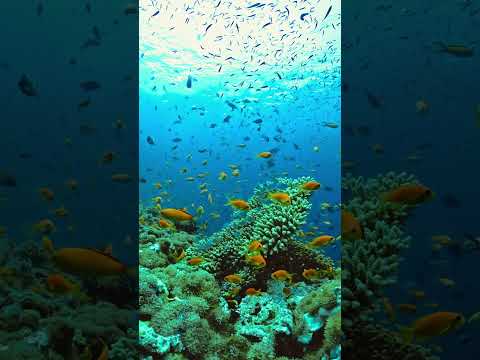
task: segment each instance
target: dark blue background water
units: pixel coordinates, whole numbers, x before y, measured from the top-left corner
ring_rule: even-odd
[[[126,262],[137,263],[137,252],[138,146],[138,20],[137,15],[125,15],[124,10],[130,1],[119,1],[114,4],[97,1],[72,3],[61,1],[13,1],[0,4],[2,41],[0,54],[1,104],[0,132],[1,136],[0,170],[16,177],[17,187],[0,187],[0,193],[7,199],[0,204],[0,226],[8,227],[8,236],[16,242],[41,238],[32,232],[33,224],[44,218],[52,218],[58,230],[50,236],[57,247],[101,247],[112,242],[114,254]],[[20,92],[18,83],[22,74],[26,74],[35,85],[38,95],[29,98]],[[111,176],[114,172],[129,173],[134,181],[127,184],[112,183]],[[40,198],[39,190],[42,186],[54,190],[55,200],[49,204]],[[79,82],[93,80],[100,83],[101,89],[84,93]],[[99,165],[104,152],[113,151],[118,155],[111,165]],[[50,211],[63,205],[71,213],[67,218],[57,219]],[[78,181],[78,190],[72,191],[64,185],[69,178]],[[126,124],[123,130],[114,129],[113,124],[119,118]],[[91,105],[79,110],[78,103],[90,97]],[[98,46],[85,47],[85,42],[94,39],[98,40]],[[85,124],[94,129],[88,134],[80,128]],[[133,239],[128,246],[124,241],[127,235]],[[65,144],[65,138],[71,139],[71,147]],[[99,36],[95,36],[94,27],[98,28]],[[92,11],[87,12],[87,3]],[[71,224],[73,231],[67,229]]]
[[[480,3],[476,1],[437,2],[433,1],[371,2],[367,3],[343,2],[342,65],[343,80],[348,89],[342,93],[343,132],[342,141],[343,159],[357,162],[353,173],[369,177],[389,171],[412,173],[438,195],[434,200],[415,209],[405,228],[412,237],[411,249],[405,252],[398,283],[389,293],[392,303],[410,303],[412,299],[407,292],[413,288],[426,291],[425,303],[440,303],[438,310],[462,312],[467,317],[480,310],[478,272],[479,252],[456,256],[445,248],[437,255],[432,255],[431,235],[448,235],[456,242],[463,242],[465,233],[480,235],[478,211],[479,193],[478,148],[480,132],[475,110],[480,101],[478,90],[480,65],[478,50],[478,39],[480,24]],[[466,327],[462,331],[438,340],[444,349],[441,358],[477,359],[480,355],[477,344],[479,339],[478,328]],[[434,40],[475,47],[474,57],[462,58],[433,51],[430,45]],[[407,324],[419,316],[436,310],[423,307],[419,301],[417,315],[400,317],[400,322]],[[426,99],[430,108],[426,114],[417,114],[415,104],[419,99]],[[349,130],[366,125],[370,130],[370,136],[351,136]],[[379,98],[382,104],[379,108],[373,108],[366,98],[367,90]],[[456,284],[452,289],[440,284],[440,276],[452,279]],[[383,144],[385,153],[377,155],[371,149],[372,144]],[[444,265],[431,265],[430,260],[447,260]],[[447,202],[448,198],[458,199],[458,207],[452,207],[452,202]],[[407,160],[410,155],[416,155],[419,160]]]

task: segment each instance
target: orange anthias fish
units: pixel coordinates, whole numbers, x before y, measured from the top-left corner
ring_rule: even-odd
[[[187,261],[188,264],[194,266],[198,265],[203,262],[203,258],[201,257],[196,257],[192,258],[188,260]]]
[[[257,255],[249,256],[247,254],[246,261],[247,263],[253,266],[258,268],[262,268],[266,266],[266,262],[265,258],[261,255]]]
[[[193,216],[189,214],[185,211],[179,209],[169,208],[165,208],[160,211],[162,216],[163,216],[171,220],[180,221],[189,221],[193,219]]]
[[[424,202],[434,197],[434,193],[428,188],[420,184],[405,184],[407,185],[402,185],[383,194],[381,194],[381,199],[387,202],[402,204],[407,205],[416,205]]]
[[[231,274],[224,277],[224,280],[230,283],[238,284],[242,282],[242,278],[239,275],[235,274]]]
[[[316,190],[320,188],[321,184],[315,181],[309,181],[301,185],[301,188],[304,190],[312,191]]]
[[[245,294],[248,296],[257,296],[262,294],[261,290],[259,288],[258,290],[254,288],[248,288],[247,290],[246,288]]]
[[[272,154],[271,152],[262,152],[258,154],[257,157],[262,158],[269,158],[273,155]]]
[[[333,241],[335,240],[335,237],[328,235],[322,235],[315,238],[308,244],[307,245],[308,248],[313,249],[321,247],[328,245]]]
[[[39,192],[42,198],[47,201],[51,201],[54,200],[54,196],[55,197],[53,192],[51,189],[43,187],[45,188],[39,188]]]
[[[58,208],[53,210],[53,213],[58,217],[65,217],[69,215],[69,213],[67,209],[63,206],[62,206]]]
[[[285,270],[278,270],[271,274],[271,278],[275,280],[283,281],[287,281],[290,283],[292,282],[293,278],[292,274],[291,274]]]
[[[262,243],[257,240],[255,240],[251,242],[248,247],[248,252],[254,252],[261,251],[261,250],[263,247]]]
[[[97,360],[108,360],[108,346],[100,337],[100,341],[102,344],[102,350]]]
[[[247,201],[240,199],[232,199],[227,202],[226,206],[231,206],[237,209],[245,211],[250,210],[250,206]]]
[[[74,292],[78,292],[80,288],[78,284],[74,284],[65,278],[60,274],[50,274],[47,279],[47,287],[49,291],[60,294],[64,294]]]
[[[435,312],[435,313],[422,317],[413,322],[411,326],[402,329],[402,335],[406,343],[410,343],[415,339],[421,340],[430,338],[432,337],[444,335],[462,326],[466,322],[462,314],[454,312]]]
[[[342,240],[357,240],[363,238],[363,232],[360,223],[357,219],[352,213],[345,210],[342,210],[341,216]]]
[[[304,269],[304,270],[302,274],[303,277],[308,280],[315,280],[319,279],[320,275],[320,273],[318,270],[314,269]]]
[[[81,275],[103,276],[120,275],[124,274],[133,275],[127,267],[117,259],[106,253],[95,249],[85,248],[61,248],[57,250],[53,249],[53,244],[45,238],[44,241],[44,247],[52,256],[53,262],[61,269],[66,272]]]
[[[112,181],[122,183],[127,183],[131,181],[132,181],[133,178],[128,174],[126,173],[116,173],[118,174],[113,174],[111,177]]]
[[[42,234],[49,234],[55,231],[55,226],[53,222],[51,220],[47,219],[43,219],[34,225],[34,230]]]
[[[158,222],[158,225],[159,223],[160,227],[165,228],[175,228],[174,224],[169,221],[168,221],[164,219],[160,219]]]
[[[289,194],[282,192],[272,192],[267,195],[269,199],[280,203],[284,205],[288,205],[291,204],[291,199],[289,195]]]

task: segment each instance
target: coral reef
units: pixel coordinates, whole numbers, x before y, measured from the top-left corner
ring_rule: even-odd
[[[216,360],[319,359],[340,359],[340,343],[341,329],[339,320],[341,299],[340,284],[340,273],[331,259],[320,251],[308,248],[298,237],[311,206],[310,199],[312,192],[302,190],[301,185],[314,179],[305,177],[297,179],[282,178],[258,186],[248,201],[250,209],[246,212],[234,211],[233,219],[218,232],[206,238],[201,238],[178,229],[166,229],[159,226],[160,208],[140,208],[140,327],[141,355],[145,358]],[[254,250],[254,254],[262,257],[266,263],[260,266],[253,266],[247,261],[252,252],[248,245],[255,241],[261,244],[261,248]],[[289,205],[274,202],[266,196],[272,192],[287,193],[291,200]],[[320,277],[307,281],[302,275],[303,269],[316,269]],[[272,278],[272,273],[280,269],[291,275],[291,281]],[[228,275],[234,275],[233,280],[227,282]]]
[[[415,177],[402,173],[390,173],[370,179],[348,175],[343,179],[342,188],[343,209],[353,215],[361,225],[363,236],[355,240],[343,239],[342,248],[342,328],[345,335],[343,346],[345,357],[359,359],[383,359],[387,357],[402,359],[433,359],[428,348],[403,344],[398,335],[375,324],[374,314],[382,307],[382,301],[385,297],[385,291],[388,286],[395,283],[402,251],[408,247],[410,238],[404,233],[404,220],[413,208],[406,205],[383,201],[381,195],[404,184],[420,184]]]
[[[138,353],[137,338],[137,318],[133,309],[136,305],[137,294],[132,290],[133,284],[126,285],[129,281],[120,281],[116,279],[86,279],[60,272],[52,263],[43,248],[33,241],[8,246],[9,256],[5,257],[0,264],[0,359],[78,359],[97,358],[104,348],[108,349],[109,359],[123,360],[131,359],[133,355]],[[48,279],[52,273],[68,282],[79,284],[79,291],[72,289],[60,292],[49,287]],[[103,297],[101,292],[95,293],[101,286],[95,283],[110,283],[109,288],[113,293],[122,294],[113,304],[108,297]]]

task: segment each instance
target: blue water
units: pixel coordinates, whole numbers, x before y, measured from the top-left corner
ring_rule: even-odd
[[[236,31],[225,27],[212,27],[204,37],[202,27],[195,14],[189,16],[191,28],[183,29],[183,12],[179,10],[159,20],[149,17],[154,12],[144,4],[146,10],[141,17],[140,68],[140,174],[147,182],[140,185],[140,198],[143,203],[150,204],[152,198],[164,191],[162,207],[186,208],[193,213],[198,206],[203,206],[205,214],[197,220],[198,224],[209,222],[205,236],[220,229],[231,219],[232,209],[224,205],[232,197],[247,199],[251,196],[256,185],[285,175],[292,178],[311,175],[324,186],[313,197],[313,205],[307,225],[319,225],[320,233],[339,234],[339,211],[322,212],[319,204],[327,202],[337,206],[340,201],[340,128],[328,128],[324,123],[334,123],[340,126],[340,102],[339,29],[333,28],[338,25],[339,13],[332,15],[330,21],[316,30],[311,25],[311,43],[302,38],[298,41],[306,46],[304,51],[298,51],[298,59],[291,60],[286,49],[282,49],[280,59],[266,65],[260,65],[262,59],[267,59],[276,49],[258,34],[256,41],[260,44],[257,48],[255,42],[245,46],[245,53],[239,52],[234,57],[243,57],[245,62],[227,60],[206,58],[208,43],[208,34],[226,37]],[[268,14],[274,14],[279,9],[284,10],[280,3],[267,12],[236,9],[241,29],[238,38],[242,37],[249,20],[264,15],[268,22]],[[219,40],[212,49],[220,48],[225,55],[232,53],[227,40]],[[214,203],[208,203],[207,194],[200,194],[199,185],[206,182]],[[268,150],[274,153],[271,159],[257,158],[257,153]],[[207,177],[191,182],[185,179],[190,176],[196,177],[200,173],[208,173]],[[281,30],[265,30],[273,38],[282,36]],[[238,166],[240,173],[238,177],[231,176],[231,164]],[[229,175],[224,182],[217,178],[222,170]],[[328,4],[324,4],[315,10],[324,15]],[[327,251],[338,258],[338,248],[334,247]],[[167,21],[173,22],[174,30],[168,30]],[[222,216],[215,220],[210,217],[213,212]],[[287,2],[291,11],[301,11]],[[158,182],[163,185],[159,191],[153,185]],[[147,142],[148,136],[154,139],[154,146]],[[187,86],[189,76],[193,79],[191,87]],[[217,2],[205,2],[207,8]],[[179,172],[182,168],[188,169],[184,175]],[[181,138],[181,142],[173,142],[174,138]],[[261,124],[253,123],[260,118]],[[322,223],[329,220],[332,225]],[[201,165],[207,159],[208,165]]]
[[[402,1],[401,5],[393,3],[349,4],[342,14],[344,33],[342,39],[344,46],[342,72],[350,90],[342,94],[343,126],[348,127],[369,126],[371,136],[349,136],[344,132],[342,139],[344,160],[356,161],[354,173],[368,177],[389,171],[413,173],[424,184],[432,189],[437,195],[434,200],[415,209],[407,222],[406,232],[412,236],[412,247],[404,254],[398,283],[388,295],[393,303],[408,303],[413,301],[407,292],[413,288],[425,291],[427,299],[418,302],[418,314],[401,316],[398,321],[404,325],[423,315],[436,311],[457,311],[468,317],[479,310],[478,252],[455,255],[446,248],[437,255],[432,253],[431,235],[448,235],[457,243],[463,243],[465,232],[478,237],[480,231],[478,217],[478,186],[480,178],[478,167],[478,128],[475,111],[478,102],[478,76],[480,65],[478,58],[478,29],[480,22],[478,2],[464,1],[439,3],[432,1]],[[434,341],[443,346],[442,359],[454,358],[477,359],[480,355],[478,348],[478,328],[465,326],[463,330]],[[432,51],[432,40],[475,47],[474,57],[463,58]],[[382,99],[383,105],[377,109],[369,105],[365,92],[366,88]],[[415,102],[422,98],[429,103],[429,111],[423,115],[416,112]],[[461,203],[458,208],[448,207],[444,200],[447,195],[455,197]],[[439,282],[441,276],[455,281],[456,285],[449,289]],[[378,155],[371,150],[371,144],[384,144],[384,154]],[[439,303],[438,309],[423,307],[422,303]],[[444,265],[432,265],[431,260],[445,260]],[[392,5],[389,10],[382,10],[379,5]],[[410,155],[416,155],[419,160],[407,160]]]
[[[39,241],[40,236],[31,229],[40,219],[49,218],[55,222],[57,230],[50,236],[56,247],[102,247],[109,243],[113,244],[114,254],[127,262],[136,263],[136,256],[131,256],[135,241],[124,242],[127,236],[137,238],[136,206],[138,195],[136,181],[126,184],[113,183],[110,176],[115,172],[127,172],[136,180],[138,171],[137,137],[129,134],[138,132],[137,85],[138,53],[136,47],[124,45],[137,43],[138,18],[125,16],[122,11],[127,2],[119,2],[116,9],[106,4],[94,4],[90,14],[85,9],[85,3],[75,5],[55,1],[42,4],[44,12],[37,16],[37,3],[12,2],[1,6],[3,16],[0,27],[5,36],[2,42],[0,77],[2,81],[2,96],[0,131],[2,135],[0,169],[17,179],[17,187],[1,187],[0,192],[5,200],[0,203],[1,225],[7,227],[8,237],[16,243],[28,240]],[[18,82],[22,74],[26,74],[38,92],[38,96],[28,97],[19,91]],[[101,38],[100,46],[82,48],[83,44],[91,37],[94,25],[98,27]],[[85,94],[80,86],[80,81],[97,80],[102,88]],[[107,167],[98,164],[106,151],[117,152],[116,160]],[[40,187],[49,187],[56,197],[52,202],[43,201],[39,194]],[[56,218],[52,212],[63,205],[71,214],[66,218]],[[78,181],[78,190],[72,191],[64,185],[70,178]],[[80,128],[83,123],[96,129],[89,135],[83,134]],[[117,131],[112,125],[118,118],[124,121],[125,129]],[[91,98],[91,106],[78,110],[78,104],[87,98]],[[65,144],[66,137],[71,140],[71,147]],[[75,59],[77,64],[71,64],[70,59]],[[128,74],[132,80],[124,80]]]

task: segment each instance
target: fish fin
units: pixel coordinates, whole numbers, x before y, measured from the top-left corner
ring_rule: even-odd
[[[445,52],[447,49],[447,47],[445,43],[441,41],[435,41],[433,42],[432,43],[432,50],[439,52]]]
[[[411,344],[413,340],[414,336],[414,329],[411,327],[401,327],[400,330],[400,334],[404,343],[407,344]]]
[[[104,249],[103,250],[104,253],[108,255],[112,256],[113,250],[112,244],[111,243],[107,245],[106,245]]]
[[[133,279],[137,279],[139,274],[138,271],[138,267],[134,266],[126,268],[125,272],[127,275],[128,276]]]

